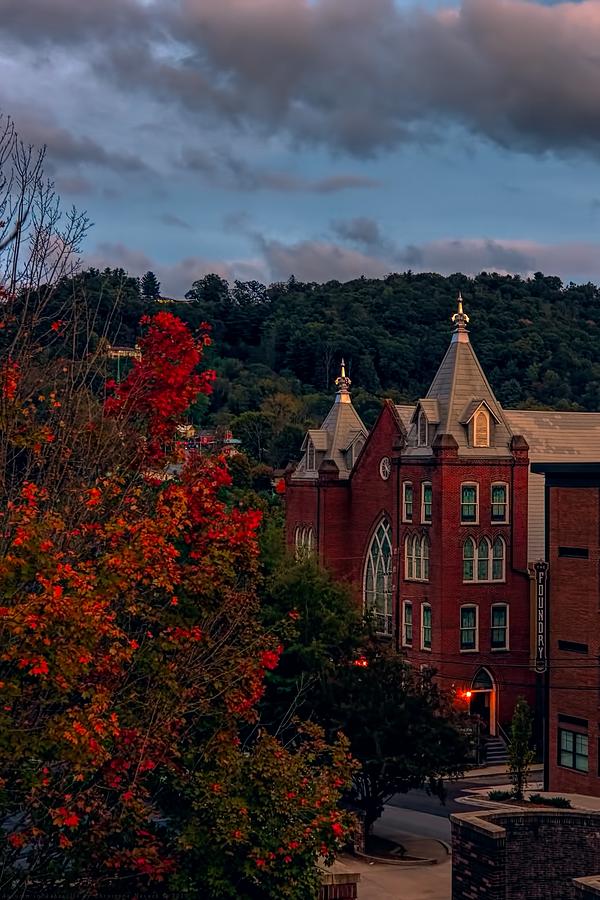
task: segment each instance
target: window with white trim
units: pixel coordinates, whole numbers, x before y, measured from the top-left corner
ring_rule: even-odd
[[[307,446],[306,459],[306,466],[308,471],[314,471],[316,468],[316,457],[315,446],[310,439]]]
[[[392,634],[392,558],[391,525],[387,519],[383,519],[376,529],[370,543],[365,564],[364,581],[364,609],[366,614],[371,614],[374,618],[376,630],[383,634]]]
[[[432,484],[429,482],[423,482],[421,486],[421,523],[431,523],[432,519]]]
[[[482,537],[476,545],[474,538],[468,537],[463,544],[463,582],[482,582],[505,581],[505,567],[506,545],[501,537],[496,538],[493,545],[487,537]]]
[[[430,568],[429,564],[430,560],[430,554],[429,541],[427,536],[409,535],[405,538],[405,580],[428,581]]]
[[[509,613],[507,604],[494,604],[491,608],[491,636],[490,645],[492,650],[504,650],[509,648]]]
[[[558,735],[559,747],[558,762],[560,766],[576,770],[582,772],[588,772],[589,764],[589,752],[588,735],[562,728],[558,728]]]
[[[431,606],[426,603],[421,604],[421,649],[430,650],[432,645],[432,613]]]
[[[505,483],[493,483],[491,486],[491,519],[492,523],[508,523],[508,485]]]
[[[490,447],[490,419],[489,414],[486,409],[481,409],[474,415],[473,428],[473,445],[476,447]]]
[[[402,637],[402,642],[403,646],[411,647],[413,642],[413,605],[411,601],[403,601]]]
[[[412,522],[413,512],[413,486],[411,482],[405,481],[403,484],[403,522]]]
[[[428,446],[428,422],[425,413],[421,410],[418,416],[418,446]]]
[[[477,650],[478,646],[478,609],[476,605],[466,605],[461,607],[460,612],[460,651],[466,651]]]
[[[461,485],[461,523],[477,523],[479,518],[478,515],[478,483],[465,483]]]

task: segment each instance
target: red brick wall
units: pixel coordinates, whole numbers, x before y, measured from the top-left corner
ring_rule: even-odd
[[[530,670],[530,605],[527,566],[527,487],[528,465],[527,454],[515,454],[502,459],[458,459],[453,453],[414,459],[393,448],[400,435],[393,408],[386,403],[349,480],[338,482],[321,479],[319,486],[288,482],[286,515],[288,543],[292,545],[296,524],[314,522],[319,535],[319,557],[336,575],[352,584],[357,602],[362,603],[364,565],[370,538],[382,515],[388,515],[392,525],[394,556],[394,618],[398,615],[403,600],[413,601],[413,647],[405,650],[412,663],[435,666],[445,687],[468,688],[479,667],[486,666],[498,686],[496,716],[503,725],[509,722],[517,696],[524,695],[533,703],[533,676]],[[506,542],[506,580],[498,583],[464,584],[462,565],[463,542],[470,535],[477,541],[483,534],[493,540],[500,534]],[[429,582],[406,581],[404,569],[404,539],[408,533],[428,534],[431,543]],[[479,610],[479,651],[461,653],[459,645],[460,606],[465,603],[477,603]],[[495,602],[509,603],[509,651],[490,650],[491,605]],[[460,485],[467,480],[479,482],[479,525],[460,526]],[[501,480],[509,485],[509,525],[491,524],[491,483]],[[420,649],[421,603],[431,603],[433,631],[431,652]],[[410,479],[414,488],[414,511],[412,524],[401,523],[401,482]],[[433,513],[431,525],[420,523],[422,481],[433,483]],[[394,459],[391,477],[385,482],[378,472],[383,455]]]
[[[575,792],[600,796],[598,749],[600,708],[600,672],[598,665],[600,648],[600,489],[593,487],[551,487],[549,498],[550,517],[549,582],[550,599],[549,614],[550,687],[549,788],[554,791]],[[561,766],[558,759],[558,727],[588,735],[589,769],[587,774]],[[559,548],[588,548],[589,559],[559,556]],[[587,653],[559,650],[559,640],[588,646]],[[587,720],[588,726],[558,720],[562,717]]]

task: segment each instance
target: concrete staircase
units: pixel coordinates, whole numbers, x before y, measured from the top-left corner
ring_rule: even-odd
[[[495,737],[490,737],[486,740],[485,751],[485,763],[489,766],[497,766],[506,765],[508,761],[508,755],[506,743],[499,737]]]

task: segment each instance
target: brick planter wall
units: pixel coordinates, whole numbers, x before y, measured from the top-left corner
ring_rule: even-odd
[[[583,897],[600,897],[598,893],[582,894],[580,885],[575,886],[573,879],[600,874],[600,813],[550,810],[518,810],[514,812],[496,812],[484,815],[472,813],[451,815],[453,852],[452,900],[579,900]]]
[[[319,900],[355,900],[358,896],[358,884],[361,875],[352,873],[324,873],[322,876],[322,882],[319,893]]]

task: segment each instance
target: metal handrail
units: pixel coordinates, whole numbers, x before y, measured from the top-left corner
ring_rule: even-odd
[[[507,747],[508,748],[511,742],[509,737],[507,733],[503,727],[497,722],[497,728],[500,735]]]

